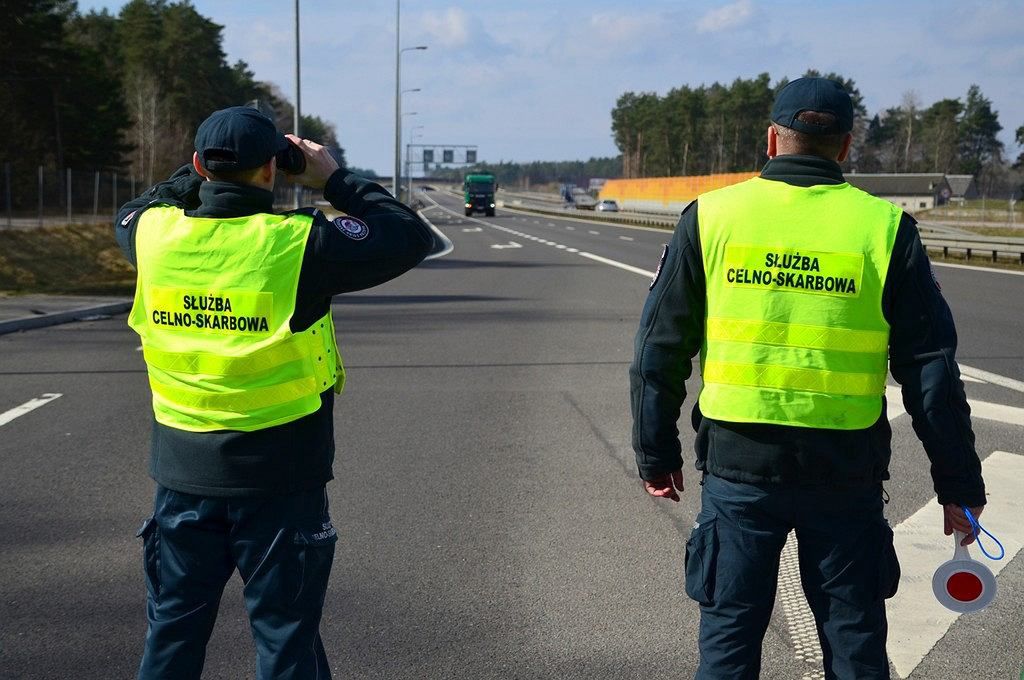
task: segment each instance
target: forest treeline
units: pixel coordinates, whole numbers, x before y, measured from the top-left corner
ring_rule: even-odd
[[[773,82],[767,72],[750,79],[737,78],[730,84],[716,83],[694,87],[685,85],[672,89],[662,96],[651,92],[621,94],[611,114],[614,140],[622,154],[623,177],[695,175],[759,170],[766,161],[766,129],[775,95],[788,79]],[[851,94],[855,110],[854,147],[844,169],[862,172],[935,172],[976,175],[983,187],[1020,180],[1004,157],[1004,147],[997,135],[1003,128],[991,103],[975,84],[961,97],[942,99],[925,106],[912,91],[903,95],[900,105],[869,114],[855,81],[836,73],[823,74],[812,70],[804,75],[824,75],[842,83]],[[1024,124],[1016,130],[1016,142],[1024,145]],[[1013,165],[1020,169],[1024,153]]]
[[[622,176],[622,156],[618,157],[592,158],[585,161],[551,161],[479,163],[468,169],[437,169],[430,172],[430,177],[443,181],[461,182],[464,174],[471,173],[492,173],[501,186],[525,188],[538,185],[554,183],[571,183],[586,186],[589,178],[613,178]]]
[[[18,183],[33,182],[38,165],[50,169],[118,170],[147,184],[159,181],[192,156],[194,133],[199,123],[213,110],[258,100],[275,110],[279,130],[293,129],[293,108],[275,85],[260,81],[243,60],[229,65],[223,49],[222,26],[199,14],[189,1],[131,0],[115,15],[106,11],[81,13],[73,0],[3,0],[0,9],[0,161],[12,164],[15,201],[20,194]],[[337,147],[335,126],[318,117],[303,115],[300,123],[302,136]]]

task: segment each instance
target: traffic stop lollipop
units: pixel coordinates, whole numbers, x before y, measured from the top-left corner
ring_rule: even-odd
[[[932,581],[934,595],[941,604],[949,610],[959,613],[970,613],[979,611],[992,602],[997,592],[997,583],[994,575],[988,567],[971,557],[967,546],[962,546],[961,542],[966,535],[958,531],[954,531],[954,554],[952,558],[938,567],[934,573]],[[972,526],[977,543],[983,554],[990,559],[1001,560],[1005,553],[1002,544],[990,533],[982,527],[968,510],[964,508],[966,515]],[[1001,554],[995,558],[986,551],[979,538],[979,530],[989,536],[999,547]]]

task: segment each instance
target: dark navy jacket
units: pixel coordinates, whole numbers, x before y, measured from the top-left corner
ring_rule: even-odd
[[[914,218],[904,213],[898,228],[883,294],[883,314],[890,326],[890,372],[902,388],[904,405],[931,461],[931,473],[939,502],[977,506],[985,504],[984,486],[969,417],[970,411],[954,357],[957,338],[952,316],[934,278]],[[684,382],[692,373],[691,359],[700,352],[704,331],[706,289],[698,226],[696,201],[682,213],[643,311],[630,376],[633,423],[632,439],[641,478],[649,480],[681,468],[682,462],[677,423],[686,393]],[[853,485],[877,483],[889,477],[891,431],[884,406],[880,418],[868,429],[848,431],[725,422],[703,417],[696,403],[692,413],[698,469],[736,482],[757,483]],[[842,171],[836,162],[810,156],[780,156],[766,163],[761,177],[800,186],[843,183]]]
[[[334,441],[333,410],[334,392],[330,389],[322,393],[320,410],[289,423],[251,432],[224,431],[200,433],[172,428],[153,421],[150,474],[160,484],[175,491],[210,496],[258,496],[284,494],[318,487],[333,478]],[[291,329],[302,332],[331,309],[331,296],[372,287],[396,277],[417,265],[429,252],[434,240],[431,230],[411,209],[397,201],[382,187],[341,169],[331,175],[324,189],[324,196],[335,208],[367,224],[367,234],[347,232],[313,208],[299,210],[314,217],[301,268]],[[232,217],[273,212],[273,193],[259,188],[205,180],[187,165],[121,208],[116,219],[116,238],[129,260],[135,265],[135,235],[140,214],[153,203],[178,205],[195,217]]]

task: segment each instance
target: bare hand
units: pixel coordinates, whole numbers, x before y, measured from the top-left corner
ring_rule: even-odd
[[[323,189],[331,175],[340,168],[337,161],[331,156],[326,147],[306,139],[301,139],[290,133],[285,137],[298,146],[305,156],[306,166],[304,172],[298,175],[289,176],[290,181],[315,189]]]
[[[646,492],[651,496],[661,498],[667,498],[675,502],[680,500],[677,490],[680,492],[684,491],[684,482],[682,470],[677,471],[658,477],[653,480],[644,480],[643,485]]]
[[[951,503],[944,505],[944,531],[945,535],[952,535],[953,531],[958,531],[967,535],[961,542],[961,546],[966,546],[975,541],[974,529],[960,505]],[[985,506],[980,506],[969,509],[975,519],[979,518]]]

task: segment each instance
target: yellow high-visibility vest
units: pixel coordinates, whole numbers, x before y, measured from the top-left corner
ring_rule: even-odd
[[[127,323],[141,336],[157,422],[174,428],[200,432],[220,430],[255,431],[295,420],[319,409],[323,390],[342,390],[345,375],[329,312],[303,332],[293,333],[288,325],[294,312],[299,274],[312,221],[311,216],[259,214],[227,219],[187,217],[181,208],[153,205],[140,217],[135,237],[138,275],[134,304]]]
[[[882,313],[882,294],[901,212],[896,206],[845,184],[801,187],[759,177],[699,196],[698,217],[701,248],[707,287],[706,331],[701,353],[703,386],[699,399],[701,413],[716,420],[845,430],[869,428],[880,416],[886,379],[889,326]]]

